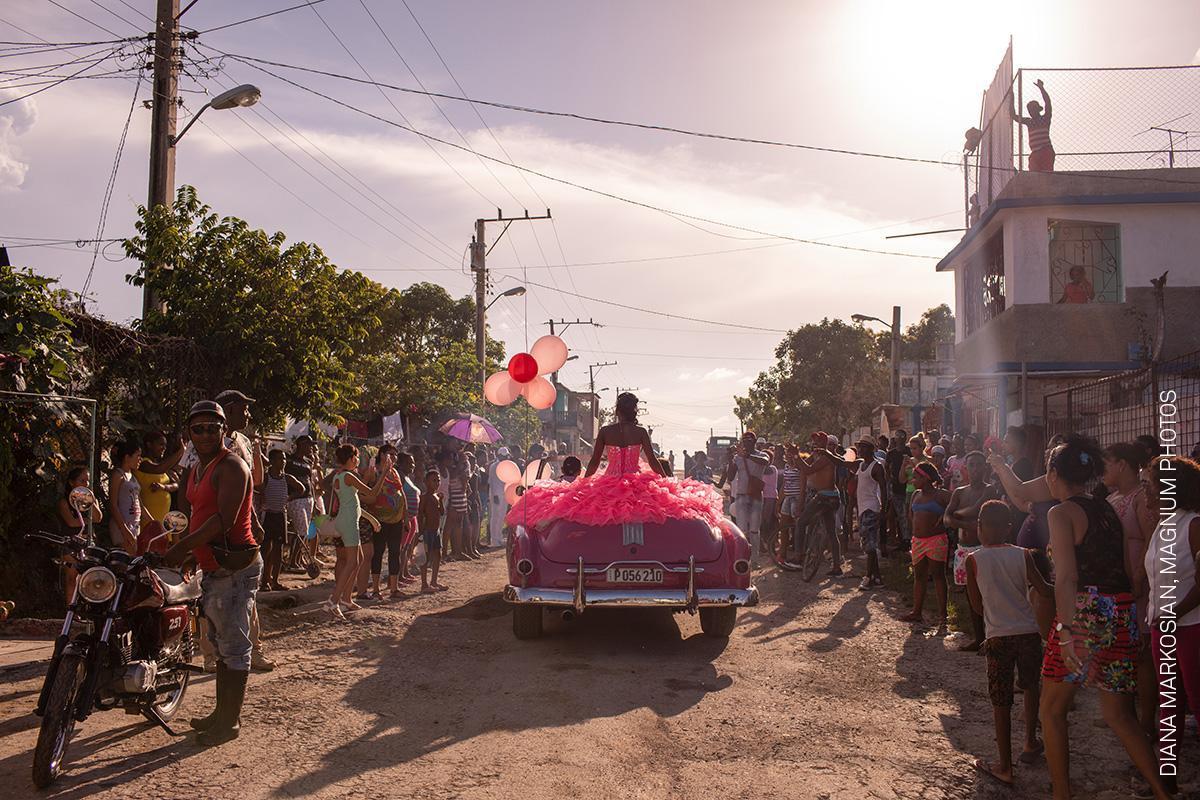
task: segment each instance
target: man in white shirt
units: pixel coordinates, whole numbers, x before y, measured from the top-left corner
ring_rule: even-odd
[[[487,467],[488,489],[488,544],[492,547],[503,546],[504,542],[503,536],[504,520],[508,507],[505,497],[505,484],[497,475],[497,467],[501,462],[509,459],[511,453],[507,447],[500,447],[495,458]]]
[[[734,498],[733,511],[734,520],[750,541],[753,566],[757,565],[763,506],[763,474],[770,460],[767,454],[757,449],[757,435],[747,430],[743,437],[732,462],[718,485],[723,485],[727,480],[731,482],[732,493]]]

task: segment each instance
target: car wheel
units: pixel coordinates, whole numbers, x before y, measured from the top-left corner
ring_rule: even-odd
[[[541,636],[543,629],[543,608],[539,605],[516,605],[513,609],[513,632],[517,639],[535,639]]]
[[[718,638],[727,638],[732,632],[735,626],[737,610],[736,606],[721,606],[717,607],[700,608],[699,612],[701,628],[705,635]]]

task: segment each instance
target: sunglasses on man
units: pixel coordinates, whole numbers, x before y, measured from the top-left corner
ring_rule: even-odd
[[[219,423],[197,423],[189,426],[190,432],[194,435],[206,436],[207,435],[220,435],[223,426]]]

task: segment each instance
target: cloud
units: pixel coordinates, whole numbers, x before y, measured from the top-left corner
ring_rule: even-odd
[[[37,121],[37,109],[32,100],[24,99],[3,107],[0,111],[0,191],[19,189],[23,184],[30,165],[21,159],[21,154],[16,139],[30,130]],[[0,98],[5,98],[4,94],[0,93]]]
[[[708,381],[720,381],[738,377],[741,374],[736,370],[723,367],[717,367],[704,374],[701,380]]]

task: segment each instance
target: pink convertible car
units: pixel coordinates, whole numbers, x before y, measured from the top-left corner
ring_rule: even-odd
[[[591,526],[560,519],[538,529],[518,525],[510,531],[507,550],[509,581],[503,598],[514,605],[513,628],[517,639],[537,638],[542,632],[544,612],[551,609],[569,619],[593,607],[655,607],[699,613],[702,630],[709,636],[726,637],[733,631],[738,607],[758,604],[758,590],[751,584],[750,546],[744,535],[730,522],[717,527],[698,519],[668,519],[661,523],[648,522]]]

